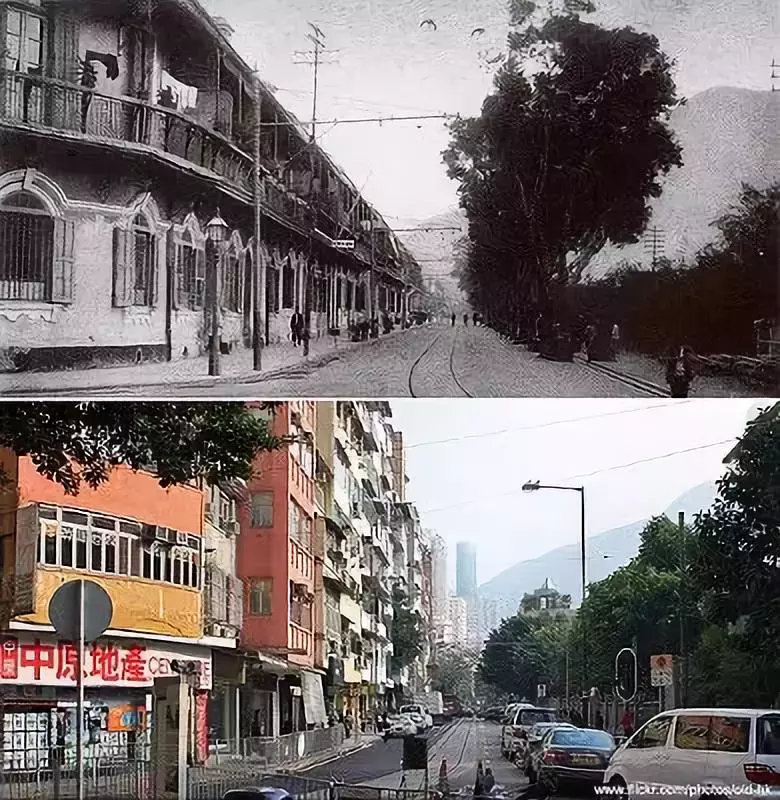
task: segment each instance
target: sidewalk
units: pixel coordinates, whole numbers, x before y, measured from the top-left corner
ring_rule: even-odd
[[[286,373],[297,365],[309,369],[329,363],[344,353],[357,347],[372,345],[404,332],[398,329],[367,342],[354,342],[326,337],[311,340],[309,358],[303,358],[303,346],[295,347],[289,342],[270,345],[263,350],[262,361],[263,369],[259,373],[253,370],[253,351],[245,349],[220,357],[220,377],[208,376],[208,355],[168,362],[158,362],[127,366],[46,372],[0,373],[0,394],[44,395],[50,392],[87,393],[94,391],[120,392],[123,387],[148,387],[151,391],[156,387],[168,389],[172,383],[181,388],[217,386],[224,383],[250,383],[265,380],[282,371]]]

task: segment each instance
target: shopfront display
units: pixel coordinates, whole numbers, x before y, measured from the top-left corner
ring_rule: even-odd
[[[151,692],[155,679],[174,676],[181,661],[197,662],[192,686],[201,700],[197,707],[198,752],[207,751],[206,738],[206,696],[212,685],[211,651],[205,648],[166,646],[158,648],[157,643],[131,640],[100,641],[86,647],[83,669],[85,690],[84,731],[84,760],[89,769],[102,769],[110,764],[149,761],[152,729]],[[3,747],[3,770],[11,772],[35,772],[73,768],[76,764],[76,742],[77,734],[76,691],[77,649],[49,634],[36,635],[21,633],[5,637],[0,645],[0,718]]]

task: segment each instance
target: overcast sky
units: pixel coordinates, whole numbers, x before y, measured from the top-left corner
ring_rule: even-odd
[[[303,120],[311,120],[312,69],[294,63],[294,52],[310,48],[308,20],[322,28],[336,63],[321,67],[317,118],[325,120],[411,114],[477,113],[492,80],[479,53],[494,54],[505,46],[507,18],[505,0],[333,0],[203,0],[208,11],[226,17],[236,29],[233,44],[250,64],[258,63],[265,78],[280,88],[279,99]],[[667,53],[678,60],[677,81],[682,93],[687,96],[714,86],[728,85],[765,90],[770,88],[770,65],[780,37],[780,4],[775,0],[597,0],[599,14],[590,18],[611,25],[628,25],[655,32]],[[319,140],[392,224],[394,218],[427,218],[457,204],[456,186],[447,179],[439,157],[449,138],[442,120],[338,125]],[[432,18],[439,29],[420,28],[421,21]],[[472,37],[471,32],[480,26],[486,33]]]
[[[420,509],[423,525],[442,535],[448,543],[450,582],[454,581],[454,544],[464,539],[476,543],[478,578],[480,584],[516,562],[533,558],[565,544],[577,543],[579,535],[579,496],[575,493],[550,492],[522,493],[520,488],[526,480],[586,486],[588,536],[662,513],[688,489],[718,478],[724,470],[722,460],[755,412],[773,402],[735,399],[674,401],[489,399],[447,400],[393,400],[393,426],[403,431],[407,446],[408,495]],[[613,468],[643,461],[625,469]],[[691,452],[658,457],[684,450]]]

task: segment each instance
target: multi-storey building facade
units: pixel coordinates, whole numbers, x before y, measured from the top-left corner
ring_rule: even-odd
[[[208,717],[223,696],[234,697],[236,681],[234,652],[241,618],[236,598],[237,583],[231,554],[235,500],[241,486],[213,490],[193,485],[162,488],[152,474],[119,466],[97,491],[83,484],[74,496],[40,474],[30,459],[2,450],[0,464],[10,483],[0,491],[0,528],[3,571],[2,612],[3,658],[0,667],[0,695],[5,719],[26,720],[37,732],[35,737],[12,737],[13,748],[4,750],[5,770],[46,769],[52,748],[61,753],[66,765],[75,763],[75,714],[77,651],[71,643],[60,640],[49,619],[49,602],[59,585],[82,577],[101,585],[113,602],[113,615],[106,633],[86,648],[85,689],[89,727],[101,733],[90,737],[85,753],[86,761],[109,754],[115,761],[148,758],[150,740],[149,717],[154,679],[175,675],[180,661],[194,662],[194,703],[191,723],[190,758],[197,763],[208,756]],[[223,497],[219,513],[209,512],[210,497]],[[226,736],[237,735],[227,722]]]
[[[439,535],[431,531],[428,534],[431,550],[431,581],[432,603],[432,626],[436,640],[442,640],[444,631],[448,618],[448,589],[447,566],[448,551],[445,540]]]
[[[339,167],[319,148],[230,45],[230,25],[207,14],[197,0],[65,0],[19,3],[1,0],[0,15],[0,221],[0,368],[16,369],[186,358],[207,350],[215,315],[220,346],[226,351],[250,345],[260,276],[265,274],[262,339],[270,343],[286,336],[293,311],[311,312],[311,336],[341,331],[358,315],[402,314],[413,284],[419,282],[419,266]],[[344,239],[354,244],[350,250],[335,246]]]
[[[293,443],[257,456],[253,478],[248,483],[249,501],[240,514],[241,535],[238,540],[238,573],[244,584],[244,617],[241,639],[242,649],[257,654],[262,669],[250,671],[245,689],[246,723],[249,736],[260,737],[293,732],[326,721],[321,676],[315,669],[314,595],[315,585],[314,532],[314,434],[316,423],[316,404],[308,401],[282,403],[273,410],[255,409],[255,413],[266,415],[274,435],[293,438]]]

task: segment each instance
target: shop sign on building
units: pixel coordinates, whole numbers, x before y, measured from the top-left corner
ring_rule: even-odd
[[[170,677],[176,674],[172,664],[176,661],[196,661],[197,689],[206,690],[212,689],[212,668],[210,652],[201,648],[197,656],[187,654],[185,647],[178,652],[133,641],[100,641],[85,647],[84,687],[152,687],[155,678]],[[75,686],[78,652],[73,644],[50,637],[3,637],[0,649],[0,684],[19,684],[29,686]]]

